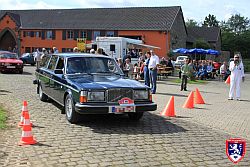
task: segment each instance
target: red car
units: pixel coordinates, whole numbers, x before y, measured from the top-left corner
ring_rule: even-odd
[[[6,51],[0,51],[0,72],[14,72],[22,74],[23,72],[23,61],[18,59],[18,57],[16,53],[14,53]]]

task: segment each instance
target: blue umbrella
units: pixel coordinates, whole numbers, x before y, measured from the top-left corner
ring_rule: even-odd
[[[198,48],[193,48],[195,49],[190,49],[189,48],[188,53],[195,54],[197,53],[202,54],[206,54],[207,53],[206,50]]]
[[[210,49],[206,50],[207,55],[208,54],[215,55],[219,55],[220,54],[219,51],[211,49]]]
[[[176,53],[181,53],[186,54],[188,51],[188,49],[182,48],[177,48],[179,49],[174,49],[173,52]]]
[[[193,48],[195,49],[190,49],[189,48],[188,53],[193,54],[195,54],[195,60],[196,58],[196,54],[206,54],[206,51],[203,49],[197,48]],[[200,58],[201,60],[201,55]]]

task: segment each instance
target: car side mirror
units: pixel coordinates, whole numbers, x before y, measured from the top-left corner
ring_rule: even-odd
[[[56,74],[63,74],[63,70],[61,69],[55,69],[54,72]]]

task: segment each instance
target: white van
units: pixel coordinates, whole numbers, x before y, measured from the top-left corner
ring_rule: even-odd
[[[177,67],[179,67],[184,64],[185,59],[189,57],[187,56],[179,56],[176,58],[175,65]]]

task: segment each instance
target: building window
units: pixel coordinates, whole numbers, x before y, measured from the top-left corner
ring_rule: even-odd
[[[114,37],[114,31],[107,31],[106,34],[107,37]]]
[[[73,34],[74,34],[72,30],[68,30],[67,33],[67,39],[73,39],[74,38]]]
[[[87,35],[86,31],[80,31],[80,38],[86,38],[87,36]]]
[[[46,38],[48,39],[52,39],[52,31],[50,30],[51,31],[46,31]]]
[[[40,37],[40,32],[38,31],[35,32],[35,37]]]
[[[94,31],[93,34],[93,38],[95,41],[97,36],[98,38],[100,35],[100,31]]]
[[[62,53],[69,52],[73,52],[73,48],[62,48]]]
[[[25,53],[31,53],[31,48],[29,47],[25,47]]]
[[[29,31],[27,31],[26,34],[27,37],[31,37],[31,32]]]

